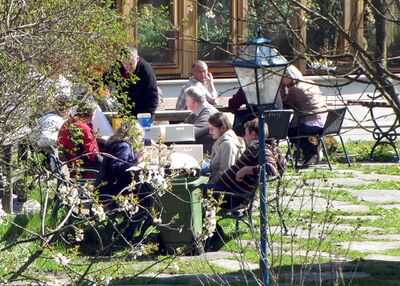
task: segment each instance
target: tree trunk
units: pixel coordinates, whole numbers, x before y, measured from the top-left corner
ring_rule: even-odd
[[[379,83],[381,90],[385,91],[384,95],[387,100],[391,103],[396,114],[400,117],[400,103],[399,94],[393,83],[387,76],[385,72],[387,63],[386,60],[387,53],[386,40],[386,20],[385,18],[387,6],[386,5],[385,0],[373,0],[372,2],[375,8],[373,9],[376,26],[376,32],[375,30],[376,40],[376,49],[374,55],[375,59],[375,63],[377,74],[377,79]]]

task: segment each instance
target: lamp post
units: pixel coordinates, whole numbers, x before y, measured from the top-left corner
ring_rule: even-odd
[[[272,41],[262,38],[259,31],[256,38],[250,39],[238,55],[235,60],[231,62],[235,69],[237,76],[246,98],[248,104],[257,107],[257,114],[259,121],[259,155],[261,200],[260,207],[260,221],[261,229],[260,233],[261,249],[260,268],[261,278],[265,286],[269,284],[269,279],[267,249],[267,192],[266,188],[265,127],[265,116],[264,114],[266,110],[276,109],[275,103],[277,96],[279,96],[279,89],[282,78],[288,64],[288,61],[274,48],[270,45]]]

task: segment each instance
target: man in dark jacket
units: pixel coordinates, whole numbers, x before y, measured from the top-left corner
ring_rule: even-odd
[[[158,91],[155,73],[151,67],[143,58],[139,57],[136,48],[128,48],[127,51],[128,56],[120,61],[119,71],[122,78],[120,81],[123,82],[120,87],[121,94],[126,94],[126,100],[123,96],[119,98],[120,103],[125,105],[130,112],[130,114],[136,117],[138,113],[151,113],[152,118],[158,105]]]

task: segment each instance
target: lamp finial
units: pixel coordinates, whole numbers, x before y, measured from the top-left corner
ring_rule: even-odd
[[[257,36],[255,37],[259,38],[263,37],[261,36],[262,30],[261,26],[260,25],[257,29]]]

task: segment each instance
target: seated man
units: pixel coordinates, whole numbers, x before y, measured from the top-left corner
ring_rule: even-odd
[[[31,144],[45,154],[53,152],[53,148],[57,148],[57,143],[58,133],[69,113],[69,108],[64,97],[59,96],[59,97],[48,99],[53,101],[52,104],[52,108],[49,108],[47,113],[46,113],[37,120],[36,124],[31,133],[29,137]]]
[[[253,120],[245,123],[245,133],[244,138],[247,148],[241,156],[237,159],[236,163],[220,175],[215,184],[211,184],[207,186],[210,190],[212,188],[218,191],[224,191],[246,195],[256,187],[259,177],[259,167],[258,163],[259,151],[258,132],[259,128],[258,120],[257,118]],[[287,163],[273,140],[265,145],[266,157],[266,171],[268,177],[272,177],[282,175]],[[240,205],[243,201],[240,197],[234,197],[229,205],[233,207]],[[268,129],[265,127],[266,133],[268,133]],[[268,134],[265,134],[266,139]]]
[[[214,141],[212,137],[209,132],[208,120],[210,116],[218,111],[213,107],[206,102],[206,94],[205,90],[199,87],[195,86],[196,87],[191,87],[185,90],[184,94],[185,102],[188,107],[192,112],[184,121],[184,123],[194,124],[195,132],[195,144],[203,144],[203,153],[211,152]]]
[[[176,106],[176,110],[184,110],[189,109],[185,102],[184,95],[185,90],[190,87],[196,86],[201,88],[205,90],[207,100],[210,104],[215,105],[217,104],[217,99],[218,95],[214,85],[213,78],[212,74],[208,72],[208,68],[206,63],[198,60],[192,64],[192,73],[193,75],[182,89],[180,94],[177,100]]]
[[[76,113],[74,115],[70,115],[66,122],[62,126],[58,134],[58,144],[63,150],[64,160],[71,161],[73,167],[82,167],[99,169],[98,168],[101,161],[101,157],[98,153],[99,149],[96,139],[93,133],[93,128],[91,122],[93,118],[96,106],[93,104],[84,103],[78,106]],[[94,177],[94,174],[87,174],[83,177],[88,178]],[[74,178],[76,174],[69,174]]]

